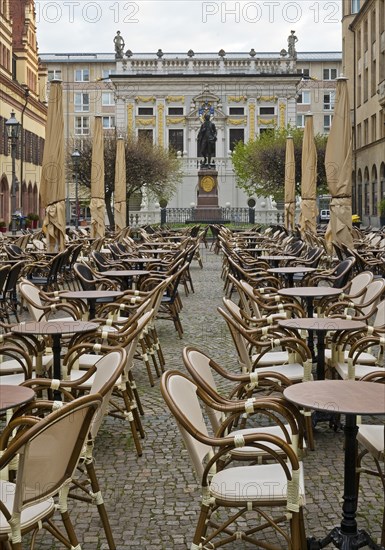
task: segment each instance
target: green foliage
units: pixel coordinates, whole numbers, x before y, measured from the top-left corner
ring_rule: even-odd
[[[381,200],[378,205],[378,211],[380,216],[385,216],[385,198]]]
[[[125,136],[127,199],[133,194],[141,191],[144,185],[149,196],[158,200],[162,198],[169,199],[175,192],[177,185],[181,181],[182,177],[180,162],[172,153],[160,146],[154,145],[151,141],[144,139],[139,140],[135,138]],[[68,145],[67,158],[67,168],[71,175],[74,167],[70,156],[76,145],[81,152],[78,170],[78,180],[80,184],[90,188],[91,183],[92,145],[92,137],[82,139],[80,143],[74,141]],[[115,132],[106,135],[104,142],[105,188],[106,202],[110,200],[114,190],[115,174],[116,140]]]
[[[301,170],[301,158],[303,135],[303,129],[289,127],[284,129],[274,129],[263,133],[255,139],[246,143],[238,142],[232,155],[232,159],[236,175],[237,186],[243,189],[250,196],[272,196],[276,200],[282,200],[284,195],[286,138],[289,134],[293,136],[295,159],[295,170],[298,194],[300,190]],[[324,163],[327,137],[317,133],[315,140],[318,158],[317,165],[317,184],[318,194],[327,193],[327,187]]]

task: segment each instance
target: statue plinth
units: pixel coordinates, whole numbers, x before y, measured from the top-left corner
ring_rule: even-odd
[[[218,222],[221,218],[221,211],[218,202],[218,171],[214,169],[207,169],[202,167],[198,172],[197,206],[194,212],[194,221],[211,222]]]

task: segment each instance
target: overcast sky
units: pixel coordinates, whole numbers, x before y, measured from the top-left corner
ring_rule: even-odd
[[[341,50],[341,0],[258,0],[254,1],[146,0],[35,0],[37,20],[39,51],[43,53],[54,52],[114,52],[113,38],[119,29],[125,41],[125,48],[137,52],[155,52],[160,48],[165,52],[187,52],[190,48],[197,52],[217,52],[222,48],[228,52],[249,52],[252,47],[257,51],[279,51],[283,48],[287,49],[287,37],[293,29],[298,38],[297,51],[322,51]]]

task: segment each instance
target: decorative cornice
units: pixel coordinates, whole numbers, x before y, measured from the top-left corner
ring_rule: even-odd
[[[228,124],[231,125],[247,125],[247,118],[245,117],[241,117],[243,118],[237,119],[229,118],[228,120]]]
[[[180,103],[178,102],[184,103],[185,99],[185,96],[181,95],[179,96],[166,96],[165,101],[168,103],[172,102],[175,103]]]
[[[278,98],[277,96],[261,96],[257,99],[260,101],[267,102],[276,102]]]
[[[155,122],[156,120],[154,116],[152,117],[146,119],[137,116],[135,120],[136,126],[155,126]]]
[[[166,123],[167,125],[174,124],[185,124],[186,120],[186,119],[184,116],[178,117],[167,116],[166,119]]]
[[[137,103],[141,102],[142,103],[148,103],[150,102],[155,103],[156,99],[155,96],[136,96],[135,98],[135,102]]]

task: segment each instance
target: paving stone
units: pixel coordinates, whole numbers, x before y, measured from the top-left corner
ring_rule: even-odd
[[[186,549],[190,547],[199,511],[200,492],[177,428],[160,394],[159,381],[154,373],[156,387],[150,387],[144,366],[137,361],[134,372],[145,412],[143,421],[146,437],[143,441],[143,457],[137,458],[127,424],[120,420],[108,417],[100,430],[95,449],[96,469],[113,530],[117,549],[122,550]],[[225,367],[238,371],[236,353],[224,322],[216,310],[223,296],[223,283],[221,279],[221,258],[203,248],[203,270],[194,262],[191,270],[196,293],[187,295],[181,290],[183,305],[181,316],[184,331],[184,339],[179,339],[171,322],[160,320],[156,323],[166,362],[166,368],[184,371],[181,354],[184,346],[190,344],[200,348]],[[307,506],[304,512],[308,536],[322,537],[341,520],[341,498],[343,490],[343,433],[334,431],[320,422],[315,431],[316,450],[308,453],[304,460],[306,479]],[[108,548],[97,512],[92,505],[70,501],[71,516],[84,550],[103,550]],[[371,533],[374,539],[380,536],[383,496],[379,481],[363,475],[358,512],[359,523]],[[38,537],[37,549],[42,550],[56,550],[63,547],[54,541],[49,534],[43,532]],[[227,545],[229,550],[249,547],[243,543]]]

